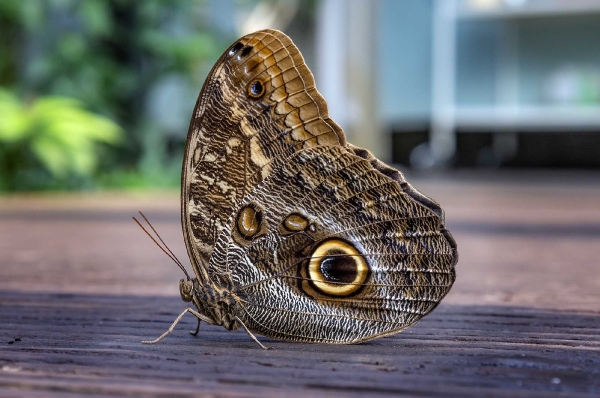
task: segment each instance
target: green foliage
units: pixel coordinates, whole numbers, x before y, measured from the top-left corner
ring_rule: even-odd
[[[65,97],[49,96],[40,97],[29,103],[24,103],[9,91],[0,89],[0,187],[4,190],[12,190],[38,188],[71,187],[82,184],[85,180],[93,175],[99,160],[98,144],[117,144],[123,139],[123,132],[114,122],[85,110],[79,101]]]
[[[169,131],[155,119],[149,109],[150,97],[164,76],[176,76],[196,95],[208,70],[220,52],[234,37],[215,35],[203,0],[0,0],[0,88],[8,89],[24,98],[37,98],[32,104],[24,104],[7,91],[2,91],[1,106],[7,120],[0,120],[0,189],[73,189],[122,184],[128,186],[177,184],[186,127]],[[108,131],[115,131],[116,125],[122,126],[119,145],[96,145],[100,143],[116,144]],[[190,115],[195,101],[191,98],[188,108],[180,112]],[[105,115],[117,124],[97,117],[92,113]]]
[[[206,74],[223,49],[236,39],[235,22],[240,10],[251,9],[266,0],[210,0],[176,0],[0,0],[0,190],[174,187],[179,185],[182,155],[186,137],[188,119]],[[315,0],[303,0],[299,13],[313,13]]]

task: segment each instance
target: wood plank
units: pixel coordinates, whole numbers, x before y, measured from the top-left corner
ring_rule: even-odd
[[[600,324],[598,313],[554,311],[512,306],[444,305],[405,333],[355,346],[338,346],[295,344],[260,338],[271,350],[263,351],[242,331],[229,332],[219,327],[204,325],[198,338],[187,334],[196,324],[191,316],[185,318],[173,334],[157,345],[141,345],[140,340],[154,338],[165,330],[185,305],[179,299],[152,296],[34,293],[3,291],[0,295],[0,334],[3,349],[0,353],[0,389],[23,392],[40,390],[64,393],[125,394],[134,395],[185,394],[197,392],[216,392],[228,395],[257,395],[270,396],[338,393],[359,395],[363,393],[460,396],[499,393],[514,396],[542,396],[562,392],[571,395],[600,392]]]
[[[153,199],[105,195],[100,198],[71,196],[57,198],[0,198],[0,396],[54,396],[77,395],[108,396],[188,396],[202,394],[216,396],[478,396],[600,396],[600,270],[597,263],[600,238],[600,181],[596,175],[579,180],[557,175],[548,182],[520,179],[427,181],[414,184],[440,201],[446,210],[448,223],[459,244],[460,258],[456,285],[438,309],[402,334],[354,346],[309,345],[258,338],[273,350],[263,351],[242,331],[229,332],[222,328],[204,325],[198,338],[186,333],[196,325],[192,316],[186,316],[172,335],[154,346],[142,345],[140,340],[156,338],[186,306],[177,293],[181,271],[167,260],[130,219],[138,208],[145,211],[176,254],[185,261],[176,193]]]
[[[515,396],[546,396],[553,392],[564,392],[570,395],[600,393],[600,323],[596,313],[551,311],[509,306],[483,306],[441,305],[436,312],[405,333],[355,346],[338,346],[297,344],[261,339],[272,350],[262,351],[243,331],[229,332],[222,328],[204,325],[199,338],[186,334],[196,326],[192,316],[185,318],[172,336],[153,346],[141,345],[140,340],[153,338],[166,329],[185,304],[176,298],[132,296],[38,293],[3,291],[0,295],[1,352],[0,389],[17,389],[21,392],[41,390],[69,393],[127,394],[216,392],[229,394],[292,395],[298,394],[355,393],[427,395],[508,394]]]

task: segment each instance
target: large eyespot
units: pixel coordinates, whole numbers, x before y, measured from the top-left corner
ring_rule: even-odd
[[[261,226],[262,220],[262,213],[251,205],[249,205],[240,210],[237,219],[237,228],[239,233],[244,239],[249,240],[256,235],[259,230]]]
[[[323,242],[313,250],[308,266],[308,276],[316,290],[322,294],[337,296],[348,296],[354,294],[362,287],[368,276],[369,272],[369,267],[367,262],[354,246],[347,242],[337,239],[332,239]]]
[[[264,85],[258,80],[256,80],[251,82],[248,86],[248,95],[253,98],[259,98],[264,94],[265,90]]]

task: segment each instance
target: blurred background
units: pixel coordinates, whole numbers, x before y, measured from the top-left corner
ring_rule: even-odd
[[[329,103],[331,116],[345,129],[352,143],[371,149],[380,158],[403,166],[404,170],[476,169],[557,168],[594,169],[600,168],[600,2],[593,0],[196,0],[3,0],[0,4],[0,191],[177,188],[190,114],[206,74],[225,48],[241,35],[266,27],[284,30],[299,47],[316,77],[317,86]]]
[[[448,380],[483,391],[495,377],[511,389],[530,388],[533,396],[543,391],[589,392],[598,385],[598,334],[598,323],[600,293],[600,0],[0,0],[0,334],[6,342],[22,329],[26,357],[6,356],[8,370],[20,366],[24,371],[7,383],[24,389],[26,377],[35,378],[35,391],[48,384],[55,392],[80,376],[86,391],[109,391],[87,386],[102,378],[103,370],[77,359],[82,347],[121,351],[130,360],[139,340],[158,337],[183,309],[177,282],[183,275],[130,218],[142,210],[178,258],[190,269],[182,234],[179,192],[182,159],[191,112],[208,71],[225,49],[242,35],[263,28],[283,29],[299,47],[334,118],[344,129],[351,143],[370,149],[381,159],[398,166],[417,189],[439,202],[460,251],[456,283],[438,310],[425,319],[436,328],[408,330],[405,342],[422,341],[428,352],[440,352],[449,367],[419,366],[418,374],[426,375],[425,385],[446,389]],[[166,388],[150,355],[135,355],[154,380],[139,393],[146,396],[152,387]],[[165,345],[183,343],[196,322],[186,316]],[[254,376],[261,366],[241,366],[242,389],[266,378]],[[182,392],[213,377],[209,375],[175,380]],[[203,331],[207,347],[229,344],[227,339]],[[394,367],[400,383],[416,375],[413,362],[409,373]],[[477,381],[459,365],[464,358],[471,358]],[[290,367],[294,384],[313,375]],[[115,363],[97,355],[110,370],[110,385],[114,385]],[[107,294],[122,294],[122,301],[105,301]],[[48,368],[58,369],[59,377],[49,377]],[[136,331],[130,332],[114,325],[131,325]],[[450,326],[444,323],[444,311],[453,319]],[[221,373],[229,368],[210,364]],[[250,339],[240,330],[240,342]]]

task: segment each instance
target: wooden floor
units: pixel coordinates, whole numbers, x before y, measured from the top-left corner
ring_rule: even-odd
[[[181,271],[162,254],[130,219],[138,209],[144,211],[179,258],[187,260],[180,230],[177,194],[99,194],[0,198],[0,396],[94,395],[99,396],[183,396],[203,394],[214,396],[375,396],[379,395],[552,397],[600,396],[600,174],[532,173],[525,175],[452,175],[433,179],[413,178],[415,186],[439,201],[446,211],[448,225],[459,245],[458,281],[439,308],[405,333],[355,346],[332,346],[286,343],[258,337],[273,350],[263,351],[242,331],[232,332],[204,325],[198,338],[186,333],[196,325],[192,316],[185,317],[172,335],[153,347],[139,342],[159,336],[186,306],[177,293]]]

